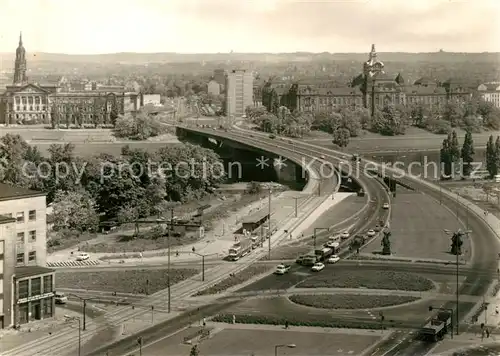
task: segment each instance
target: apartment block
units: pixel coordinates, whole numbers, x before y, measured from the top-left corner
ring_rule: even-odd
[[[0,329],[2,329],[13,324],[14,317],[13,298],[13,283],[15,271],[15,225],[16,223],[14,218],[0,215]]]
[[[246,107],[253,106],[253,74],[252,72],[240,69],[236,69],[227,73],[226,78],[225,91],[226,111],[226,116],[236,116],[240,117],[244,115]]]

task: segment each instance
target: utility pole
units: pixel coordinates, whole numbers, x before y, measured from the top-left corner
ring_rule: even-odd
[[[271,238],[272,234],[271,229],[271,202],[272,190],[273,189],[269,188],[268,205],[268,259],[271,260]]]
[[[168,305],[167,309],[169,314],[171,311],[171,284],[170,280],[171,268],[171,234],[173,233],[174,215],[174,209],[175,208],[171,207],[170,227],[170,231],[167,235],[168,257],[167,264],[167,278],[168,300]]]

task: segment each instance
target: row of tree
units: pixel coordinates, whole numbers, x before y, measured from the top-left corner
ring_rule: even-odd
[[[54,214],[56,218],[56,228],[67,228],[83,231],[95,228],[98,216],[104,220],[115,219],[131,221],[138,218],[161,214],[171,202],[196,200],[211,192],[220,183],[224,176],[220,159],[213,151],[189,144],[183,144],[161,148],[154,152],[124,147],[120,156],[101,154],[86,158],[75,156],[73,144],[53,145],[49,148],[48,157],[43,157],[36,147],[30,146],[18,135],[9,134],[0,138],[0,155],[3,165],[0,174],[0,181],[10,184],[43,191],[47,193],[47,204],[54,203]],[[160,174],[159,167],[167,168],[164,174]],[[201,162],[212,168],[206,170]],[[196,162],[196,164],[188,165],[183,163]]]

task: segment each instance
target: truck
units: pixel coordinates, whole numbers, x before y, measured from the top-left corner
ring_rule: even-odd
[[[422,339],[428,341],[432,342],[436,342],[444,337],[444,336],[452,327],[452,316],[450,312],[446,311],[441,311],[426,324],[420,330],[419,334]]]
[[[253,235],[249,238],[252,240],[252,248],[254,249],[260,247],[266,240],[266,236],[264,235]]]
[[[289,271],[291,267],[290,265],[281,264],[277,266],[275,271],[274,273],[278,275],[283,275],[289,272]]]
[[[318,256],[314,255],[306,255],[302,256],[299,256],[296,261],[297,264],[304,266],[313,266],[317,261],[318,263]]]
[[[252,251],[253,247],[253,243],[251,239],[249,238],[245,238],[235,243],[229,250],[228,256],[227,259],[231,261],[236,261],[243,257]]]
[[[317,261],[324,261],[326,260],[334,253],[334,249],[328,247],[324,247],[320,249],[316,249],[314,252],[315,256],[317,256]]]

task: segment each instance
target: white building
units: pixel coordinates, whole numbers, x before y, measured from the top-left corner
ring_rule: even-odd
[[[491,83],[486,83],[479,85],[477,89],[481,98],[485,101],[493,103],[495,107],[500,108],[500,82],[489,82]]]
[[[253,106],[253,72],[240,69],[236,70],[233,70],[227,73],[226,78],[225,91],[226,101],[226,115],[231,116],[236,116],[240,117],[244,115],[246,107]]]

